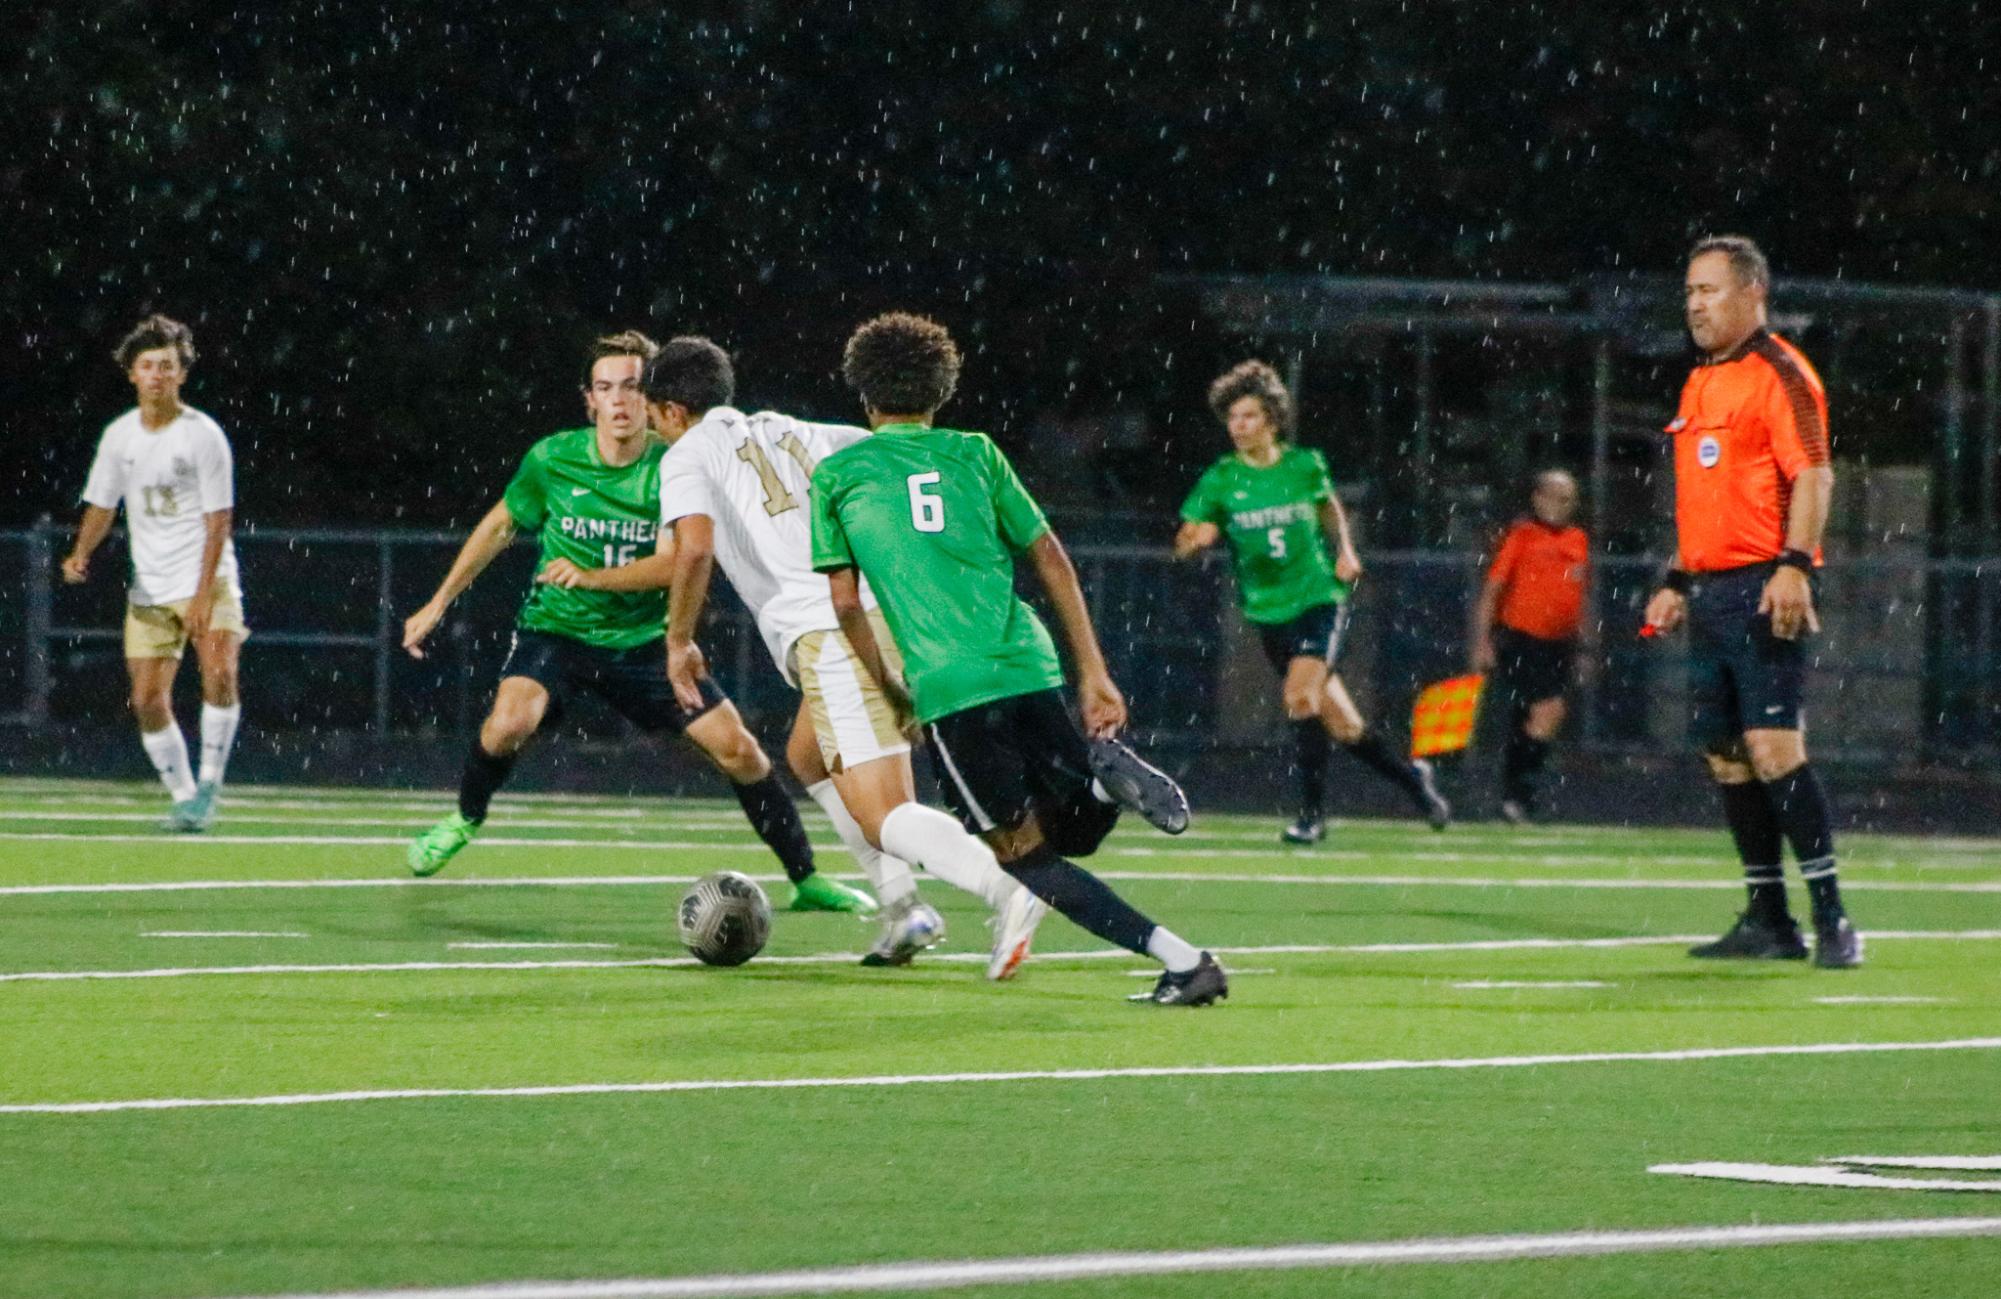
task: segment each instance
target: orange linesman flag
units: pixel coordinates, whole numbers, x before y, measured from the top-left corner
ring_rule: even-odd
[[[1410,731],[1412,757],[1417,758],[1463,751],[1471,742],[1485,680],[1484,675],[1470,674],[1437,682],[1422,691],[1414,703]]]

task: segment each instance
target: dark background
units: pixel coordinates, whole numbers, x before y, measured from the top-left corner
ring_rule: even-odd
[[[852,404],[833,373],[841,340],[858,319],[892,304],[938,314],[970,350],[963,391],[946,416],[1026,455],[1037,420],[1144,411],[1144,447],[1099,487],[1111,504],[1158,509],[1219,449],[1199,393],[1217,367],[1243,354],[1155,289],[1163,273],[1235,271],[1559,281],[1580,274],[1674,274],[1690,237],[1725,228],[1760,236],[1781,274],[1993,288],[2001,279],[1995,212],[2001,181],[2001,18],[1992,4],[1583,5],[908,3],[846,7],[770,3],[475,6],[473,16],[358,3],[11,7],[0,62],[0,327],[0,526],[72,511],[97,431],[131,399],[107,352],[134,318],[157,308],[193,323],[201,356],[187,398],[220,418],[238,448],[242,523],[465,526],[489,504],[529,440],[579,419],[580,344],[610,328],[710,332],[738,353],[744,402],[842,417]],[[1670,402],[1680,370],[1664,364],[1660,400]]]

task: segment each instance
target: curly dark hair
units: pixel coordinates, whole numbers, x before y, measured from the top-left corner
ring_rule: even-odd
[[[129,371],[140,353],[170,347],[176,351],[183,369],[191,367],[196,357],[192,330],[186,325],[163,314],[155,313],[140,321],[121,341],[114,350],[113,356],[122,371]]]
[[[583,386],[587,389],[592,385],[595,363],[609,357],[635,356],[645,362],[651,360],[660,350],[659,344],[638,330],[627,330],[596,338],[591,344],[584,363]]]
[[[724,349],[705,336],[676,336],[665,343],[643,369],[642,387],[647,400],[656,404],[677,403],[698,416],[715,407],[729,405],[735,398],[735,381],[732,360]]]
[[[870,411],[888,414],[929,414],[944,405],[955,392],[962,356],[945,327],[932,319],[905,312],[891,312],[868,320],[856,329],[844,348],[842,375]]]
[[[1292,398],[1277,370],[1263,361],[1247,360],[1231,368],[1212,382],[1207,400],[1218,419],[1227,422],[1229,410],[1235,402],[1246,396],[1257,398],[1281,434],[1289,435],[1293,430],[1296,414]]]

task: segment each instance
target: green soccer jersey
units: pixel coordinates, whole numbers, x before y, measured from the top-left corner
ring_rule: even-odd
[[[1335,495],[1322,453],[1287,445],[1273,464],[1260,469],[1247,464],[1234,452],[1221,458],[1202,475],[1180,509],[1183,521],[1218,524],[1231,550],[1245,617],[1251,622],[1270,625],[1289,621],[1311,607],[1346,600],[1350,587],[1336,578],[1320,520],[1321,505]]]
[[[594,428],[563,431],[540,440],[528,451],[502,499],[518,527],[538,532],[540,547],[538,570],[559,557],[585,569],[616,567],[654,553],[658,531],[660,464],[666,448],[652,441],[638,460],[627,466],[608,466],[599,454]],[[531,584],[517,619],[520,627],[560,635],[603,648],[625,650],[663,637],[667,605],[666,592],[601,592]]]
[[[1004,455],[986,435],[908,425],[886,425],[867,438],[820,461],[812,477],[812,560],[819,572],[855,566],[867,577],[901,653],[918,720],[925,723],[992,701],[1063,685],[1063,672],[1048,629],[1014,591],[1014,556],[1044,534],[1049,525]]]

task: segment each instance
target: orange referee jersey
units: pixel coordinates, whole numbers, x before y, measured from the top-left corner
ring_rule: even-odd
[[[1581,622],[1588,558],[1587,534],[1577,526],[1553,527],[1531,517],[1515,522],[1506,534],[1489,569],[1487,581],[1504,588],[1496,619],[1502,626],[1545,640],[1568,640],[1577,635]]]
[[[1696,366],[1684,386],[1676,419],[1666,427],[1674,440],[1677,533],[1681,567],[1692,572],[1710,572],[1770,561],[1783,551],[1793,481],[1804,468],[1829,464],[1826,394],[1820,377],[1796,346],[1761,328],[1730,356]]]

